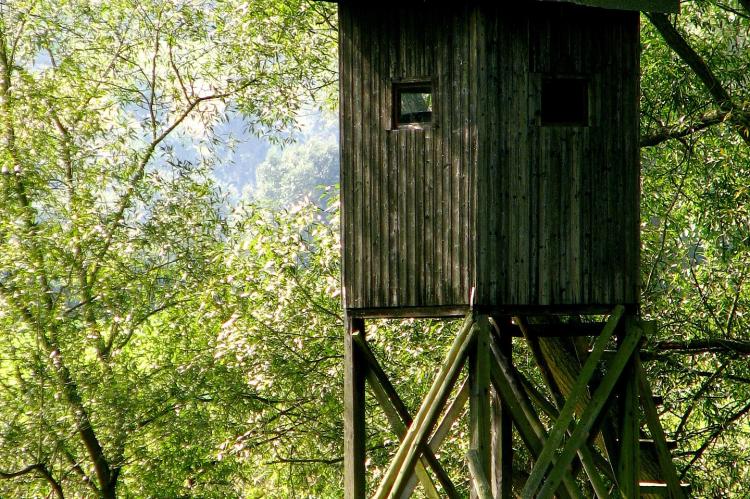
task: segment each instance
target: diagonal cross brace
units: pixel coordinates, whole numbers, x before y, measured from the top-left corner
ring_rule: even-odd
[[[534,495],[534,489],[529,492],[525,488],[523,494],[524,498],[536,497],[538,499],[546,499],[552,497],[563,476],[567,467],[571,462],[577,451],[588,440],[590,431],[601,411],[607,402],[624,369],[637,349],[641,339],[642,331],[640,327],[632,326],[626,332],[625,338],[615,355],[608,364],[607,371],[593,395],[590,402],[568,440],[550,473],[547,479],[542,486],[538,494]],[[563,423],[559,419],[557,424]],[[553,453],[555,449],[551,449]]]
[[[493,362],[491,366],[491,377],[493,386],[501,399],[505,402],[521,438],[535,459],[541,454],[547,434],[538,417],[532,408],[520,382],[517,378],[509,360],[502,352],[495,340],[490,343]],[[559,490],[560,498],[565,499],[583,497],[571,475],[567,473],[563,479],[563,488]]]
[[[446,401],[462,367],[466,359],[468,349],[476,333],[475,323],[473,313],[469,312],[442,365],[430,389],[398,449],[374,497],[378,499],[393,499],[399,496],[400,491],[406,486],[408,479],[420,454],[419,449],[426,441]]]
[[[552,463],[556,451],[560,446],[573,419],[578,399],[586,390],[600,360],[610,339],[614,333],[619,320],[624,312],[624,306],[617,306],[608,320],[600,335],[596,339],[591,352],[584,364],[575,385],[571,391],[567,400],[560,412],[559,417],[554,426],[522,492],[522,498],[533,498],[542,483],[548,468]]]
[[[412,420],[408,410],[380,365],[365,339],[357,333],[352,337],[361,351],[367,367],[366,377],[375,397],[385,414],[394,432],[402,441]],[[425,489],[427,497],[439,499],[440,495],[425,469],[428,466],[432,468],[449,498],[458,498],[459,496],[450,478],[440,464],[429,446],[423,445],[420,450],[423,454],[415,468],[415,473]]]

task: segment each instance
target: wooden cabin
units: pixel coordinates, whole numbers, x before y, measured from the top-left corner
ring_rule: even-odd
[[[423,1],[377,2],[340,0],[339,5],[343,278],[345,307],[350,315],[363,317],[446,316],[464,314],[472,299],[479,309],[492,312],[593,312],[621,304],[636,308],[639,300],[639,10],[676,11],[677,0],[609,0],[488,2],[484,1],[440,2]]]

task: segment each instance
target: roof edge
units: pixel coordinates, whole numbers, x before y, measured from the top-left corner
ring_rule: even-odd
[[[585,6],[615,10],[642,11],[647,12],[672,13],[679,13],[680,9],[680,0],[526,0],[529,1],[541,1],[546,2],[569,3]],[[335,3],[340,3],[347,0],[314,0]],[[422,3],[429,3],[429,0],[421,0]]]

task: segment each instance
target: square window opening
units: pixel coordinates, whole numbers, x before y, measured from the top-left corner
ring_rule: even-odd
[[[432,84],[428,81],[423,81],[419,82],[400,82],[394,84],[394,100],[395,104],[394,120],[396,127],[414,125],[421,126],[431,124],[433,120],[433,99]]]
[[[589,87],[587,79],[579,77],[546,77],[542,79],[541,98],[541,126],[579,126],[584,127],[589,125]]]

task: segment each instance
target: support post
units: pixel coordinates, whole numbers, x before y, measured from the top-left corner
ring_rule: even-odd
[[[489,360],[489,323],[487,315],[480,315],[477,319],[477,333],[475,341],[471,348],[469,358],[470,413],[470,447],[475,451],[477,463],[480,467],[484,477],[490,476],[491,470],[491,436],[489,391],[490,387],[489,374],[490,367]],[[478,491],[472,489],[472,497],[477,497]]]
[[[512,499],[512,480],[513,476],[512,467],[513,452],[512,447],[512,419],[509,407],[501,398],[495,389],[492,389],[491,406],[492,441],[492,473],[491,484],[494,497],[501,499]],[[508,361],[512,363],[512,334],[503,323],[497,321],[498,327],[497,344],[498,348]]]
[[[356,346],[353,339],[353,334],[365,335],[365,324],[363,319],[347,316],[344,340],[344,498],[349,499],[366,499],[365,450],[365,382],[366,367],[360,351]]]
[[[637,351],[631,358],[623,371],[620,388],[620,419],[619,423],[620,433],[620,446],[617,464],[617,480],[621,497],[640,497],[639,485],[640,427],[638,414],[639,404],[639,393],[636,372]],[[635,318],[629,316],[623,321],[618,342],[621,346],[628,334],[632,334]]]

